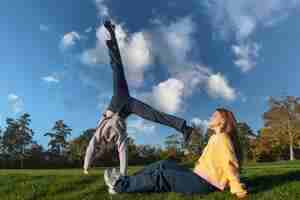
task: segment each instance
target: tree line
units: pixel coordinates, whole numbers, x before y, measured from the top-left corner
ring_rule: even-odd
[[[78,137],[72,139],[68,139],[72,133],[72,129],[62,120],[56,121],[50,131],[44,134],[49,140],[47,149],[33,140],[34,132],[30,127],[31,119],[29,113],[24,113],[18,119],[7,118],[5,127],[0,129],[0,168],[59,168],[82,167],[85,151],[89,141],[95,132],[94,128],[85,129]],[[292,160],[300,158],[300,98],[291,96],[279,98],[270,97],[268,101],[268,110],[262,114],[264,126],[254,133],[249,125],[245,122],[240,121],[237,125],[237,132],[239,141],[242,147],[244,160],[246,162],[266,162],[280,160]],[[190,144],[186,150],[183,145],[183,139],[179,133],[171,134],[165,138],[164,147],[147,145],[141,145],[135,144],[134,138],[129,138],[128,155],[130,165],[144,165],[159,160],[171,157],[180,161],[190,163],[196,161],[207,143],[209,138],[213,133],[210,129],[206,130],[202,125],[196,124],[191,125],[197,130],[198,134],[193,135]],[[116,146],[112,144],[102,147],[98,147],[95,158],[95,165],[100,166],[109,166],[118,164],[118,158]]]

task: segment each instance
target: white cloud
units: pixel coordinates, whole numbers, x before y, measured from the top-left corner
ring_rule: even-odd
[[[256,61],[257,55],[249,59],[251,52],[255,51],[256,42],[250,42],[253,34],[256,30],[258,26],[273,26],[287,18],[289,12],[294,8],[300,5],[300,0],[263,0],[265,1],[257,0],[235,0],[237,1],[227,0],[222,1],[216,0],[206,0],[205,4],[212,19],[213,25],[221,37],[226,39],[232,36],[237,40],[237,46],[243,46],[240,48],[252,48],[248,50],[248,55],[234,61],[236,66],[240,67],[243,72],[249,71],[251,69],[256,65]]]
[[[211,75],[210,74],[207,84],[207,88],[208,92],[212,97],[217,98],[221,97],[225,99],[230,101],[235,100],[237,95],[235,90],[229,86],[227,79],[222,75],[219,73]]]
[[[207,67],[197,64],[192,64],[188,65],[187,63],[188,69],[185,71],[183,71],[176,74],[175,77],[183,82],[184,84],[185,89],[184,90],[184,94],[185,96],[189,96],[192,95],[193,92],[198,89],[202,86],[205,85],[208,80],[208,78],[212,73],[211,69],[210,69]]]
[[[23,100],[18,96],[15,94],[12,93],[8,95],[8,100],[14,113],[18,113],[22,111],[24,106]]]
[[[257,43],[253,43],[249,42],[250,43],[246,43],[235,45],[232,46],[232,50],[235,55],[236,59],[234,62],[236,66],[240,68],[242,72],[246,72],[252,69],[256,64],[256,60],[259,55],[258,53],[261,47]]]
[[[237,22],[238,24],[236,25],[237,29],[237,38],[241,40],[242,40],[249,37],[252,34],[256,27],[256,23],[254,19],[248,16],[240,16],[239,20]]]
[[[207,120],[202,120],[199,118],[196,117],[194,118],[190,121],[196,125],[200,125],[207,126],[208,122]]]
[[[288,0],[284,1],[280,0],[267,0],[263,1],[257,0],[238,0],[234,1],[228,0],[221,1],[215,0],[206,0],[205,3],[212,18],[214,25],[218,31],[223,29],[230,30],[235,32],[236,36],[243,38],[250,36],[255,30],[258,24],[266,24],[279,18],[286,15],[293,8],[299,6],[300,2],[299,0]],[[225,28],[229,26],[231,28]],[[274,25],[277,23],[273,23]]]
[[[43,77],[42,76],[42,80],[48,83],[59,83],[60,81],[58,78],[58,77],[51,75]]]
[[[177,78],[171,78],[166,81],[160,83],[156,86],[153,87],[151,94],[146,95],[146,99],[153,104],[158,108],[166,112],[175,113],[184,110],[184,101],[185,97],[192,95],[195,90],[205,87],[207,92],[211,97],[216,98],[222,98],[228,101],[232,101],[236,99],[237,95],[235,89],[230,86],[227,80],[224,76],[219,73],[214,74],[209,68],[199,65],[195,65],[190,67],[190,69],[175,76]]]
[[[154,87],[152,92],[154,103],[158,108],[166,112],[171,113],[175,113],[182,109],[183,100],[184,88],[184,84],[182,81],[172,78],[160,83],[156,86]]]
[[[90,49],[86,50],[81,54],[80,59],[83,64],[87,66],[95,66],[99,64],[107,64],[109,59],[108,54],[108,52],[104,51],[103,47],[101,47],[97,45],[97,47],[93,49]]]
[[[191,123],[196,125],[197,126],[203,127],[204,131],[205,133],[206,131],[206,130],[208,127],[208,122],[209,124],[208,120],[202,120],[199,118],[196,117],[192,119],[191,122]]]
[[[85,31],[86,33],[90,33],[93,29],[92,27],[88,27]]]
[[[39,26],[40,30],[40,31],[47,32],[50,30],[49,26],[48,26],[44,24],[40,24],[40,28]]]
[[[137,119],[133,121],[129,121],[128,126],[129,129],[135,133],[142,133],[151,134],[155,133],[156,129],[155,125],[153,125],[140,118]]]
[[[128,72],[127,74],[128,80],[133,86],[138,87],[142,85],[144,81],[144,73],[148,68],[152,62],[152,58],[150,50],[150,41],[146,39],[145,33],[141,32],[137,33],[133,34],[130,41],[129,41],[127,45],[122,47],[124,54],[124,64],[129,67],[127,67]]]
[[[190,63],[188,56],[188,54],[192,49],[195,42],[192,35],[196,30],[195,24],[190,17],[185,17],[180,19],[169,24],[164,24],[161,22],[157,22],[155,25],[157,26],[155,30],[150,32],[151,34],[154,52],[163,66],[166,67],[172,73],[180,71],[185,71]]]
[[[101,17],[105,17],[109,15],[109,10],[107,6],[105,5],[105,1],[107,0],[95,0],[95,3],[98,11],[98,15]]]
[[[80,36],[77,32],[71,31],[73,32],[66,33],[61,40],[60,44],[60,48],[63,50],[66,50],[76,44],[76,42],[80,41],[81,37]]]
[[[153,60],[151,52],[151,42],[147,37],[147,33],[143,32],[137,32],[132,34],[128,34],[121,24],[116,24],[116,35],[121,53],[125,71],[130,86],[137,88],[143,85],[144,79],[144,73],[149,67]],[[81,56],[81,62],[87,65],[108,64],[109,62],[108,51],[105,44],[106,39],[109,39],[109,35],[105,29],[103,25],[98,28],[96,33],[97,39],[96,47],[92,49],[89,49],[83,52]]]
[[[173,97],[178,97],[174,104],[179,105],[179,101],[182,105],[183,97],[192,95],[194,91],[206,85],[208,89],[208,93],[224,98],[227,100],[231,100],[235,99],[234,89],[230,87],[227,82],[223,81],[223,87],[217,90],[213,86],[216,81],[213,77],[222,77],[218,74],[214,75],[211,69],[203,65],[192,62],[188,56],[191,51],[195,49],[194,45],[195,41],[193,35],[196,31],[196,27],[195,24],[190,17],[184,17],[168,25],[164,24],[159,20],[156,20],[155,25],[158,26],[156,31],[151,32],[153,41],[153,46],[156,58],[158,57],[163,66],[167,68],[171,75],[171,77],[183,83],[183,87],[182,92],[174,91]],[[167,104],[168,106],[172,106],[173,109],[165,109],[167,110],[178,111],[177,106]],[[158,100],[159,95],[151,94]]]

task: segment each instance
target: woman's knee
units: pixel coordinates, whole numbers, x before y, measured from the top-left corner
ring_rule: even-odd
[[[173,163],[171,162],[175,162],[174,161],[167,159],[159,161],[159,163],[162,168],[166,168],[171,164]]]

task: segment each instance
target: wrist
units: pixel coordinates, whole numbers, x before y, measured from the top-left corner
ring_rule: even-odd
[[[245,191],[247,190],[235,193],[235,195],[239,198],[243,198],[247,195],[247,191]]]

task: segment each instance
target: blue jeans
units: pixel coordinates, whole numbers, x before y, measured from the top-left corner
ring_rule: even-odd
[[[111,39],[107,43],[108,51],[109,49],[110,62],[113,73],[113,95],[108,108],[110,110],[113,112],[119,112],[120,116],[125,119],[130,115],[134,114],[143,118],[147,120],[162,124],[173,128],[182,133],[186,121],[182,118],[159,111],[155,109],[149,105],[135,98],[131,97],[128,86],[124,71],[124,66],[123,66],[121,57],[116,38]]]
[[[189,169],[177,165],[175,161],[171,160],[163,160],[152,164],[139,171],[131,176],[122,176],[118,181],[115,186],[115,190],[119,193],[144,192],[173,192],[189,194],[196,193],[206,194],[217,189]]]

